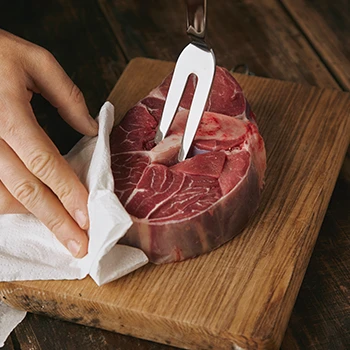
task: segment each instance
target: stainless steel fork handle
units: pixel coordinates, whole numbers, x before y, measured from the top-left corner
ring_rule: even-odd
[[[186,0],[187,6],[187,33],[191,40],[191,41],[198,42],[204,41],[206,33],[206,18],[207,4],[207,0]]]
[[[186,0],[188,12],[187,29],[187,33],[190,37],[191,43],[187,45],[181,53],[177,61],[169,88],[161,118],[156,133],[154,141],[157,144],[165,138],[175,116],[189,76],[193,74],[197,76],[197,82],[182,140],[181,147],[178,156],[178,162],[184,161],[189,151],[204,111],[207,100],[209,95],[215,72],[215,56],[213,52],[207,45],[205,41],[206,27],[206,14],[207,0]]]

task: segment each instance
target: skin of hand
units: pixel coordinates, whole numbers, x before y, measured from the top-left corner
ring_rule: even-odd
[[[67,75],[51,53],[43,48],[15,36],[0,29],[0,214],[17,213],[32,213],[55,234],[58,240],[77,258],[81,258],[87,254],[88,240],[86,232],[89,226],[87,204],[88,192],[47,135],[39,125],[35,117],[30,103],[33,93],[39,93],[55,107],[63,119],[76,130],[84,135],[95,136],[98,131],[98,123],[90,116],[82,93]]]

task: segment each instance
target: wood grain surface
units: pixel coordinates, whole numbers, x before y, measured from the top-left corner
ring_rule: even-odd
[[[323,50],[317,50],[317,45],[313,44],[314,36],[319,34],[317,27],[322,26],[331,31],[330,35],[339,37],[335,41],[342,52],[348,51],[348,17],[349,5],[347,1],[312,0],[304,1],[302,7],[306,10],[320,13],[317,24],[307,15],[297,17],[292,13],[300,9],[290,0],[290,12],[283,2],[270,0],[256,1],[242,0],[244,1],[209,2],[208,33],[214,48],[219,63],[230,69],[240,63],[246,63],[256,75],[339,89],[338,79],[334,74],[334,66],[342,67],[337,60],[325,59],[324,54],[334,45],[328,41],[328,35],[319,39]],[[318,254],[312,259],[295,307],[292,314],[285,341],[282,345],[282,349],[332,349],[336,350],[347,347],[350,342],[350,321],[347,315],[350,285],[350,256],[341,252],[350,251],[350,242],[348,238],[350,233],[349,215],[341,216],[342,210],[327,212],[315,250]],[[176,0],[176,4],[153,0],[147,10],[139,1],[111,0],[98,0],[127,58],[142,56],[175,60],[186,40],[183,36],[183,22],[180,18],[185,15],[183,2]],[[331,207],[340,207],[349,208],[349,202],[340,193],[350,193],[350,149],[343,164],[338,185],[339,191],[335,192],[330,203]],[[341,227],[335,223],[341,220],[346,223]],[[345,65],[343,74],[348,74],[349,70]],[[304,34],[304,27],[313,36]]]
[[[345,178],[339,177],[316,244],[302,285],[282,344],[282,349],[305,349],[312,350],[327,349],[344,350],[348,348],[350,336],[350,308],[349,304],[350,288],[349,273],[350,263],[349,236],[344,240],[343,236],[349,229],[350,188],[347,184]],[[324,304],[326,300],[330,302],[327,309]],[[321,271],[317,274],[313,271]],[[315,309],[321,311],[316,313]]]
[[[155,58],[175,60],[183,44],[187,42],[184,33],[184,12],[180,12],[184,7],[179,1],[167,2],[159,0],[149,0],[147,12],[141,13],[142,1],[108,0],[100,1],[100,5],[105,6],[101,12],[96,0],[58,0],[54,3],[43,0],[14,0],[1,3],[0,27],[10,31],[47,48],[54,53],[63,67],[82,90],[93,115],[97,112],[129,59],[136,56],[147,56]],[[209,0],[209,40],[216,46],[221,45],[220,50],[216,49],[216,55],[220,63],[230,69],[240,63],[248,63],[250,69],[258,75],[327,87],[332,87],[337,79],[331,66],[339,63],[322,57],[327,50],[318,50],[313,42],[313,36],[305,34],[304,27],[312,34],[321,25],[333,32],[340,50],[344,52],[348,49],[347,34],[349,5],[347,1],[305,0],[302,5],[307,9],[319,13],[319,22],[315,23],[307,16],[296,17],[286,4],[276,0],[262,1],[239,0],[224,3],[225,12],[218,9],[223,2]],[[282,349],[334,350],[347,349],[350,342],[349,300],[350,296],[350,230],[348,210],[350,206],[350,151],[344,164],[330,203],[288,326]],[[84,344],[84,349],[134,349],[139,347],[146,349],[168,349],[168,346],[134,339],[94,328],[76,325],[42,316],[29,314],[7,340],[4,350],[35,349],[61,350],[61,341],[69,349],[80,349],[80,344]],[[39,96],[35,96],[33,106],[38,119],[64,154],[80,137],[61,121],[55,109]],[[321,48],[334,44],[328,41],[326,32]],[[218,24],[220,37],[219,43],[213,31]],[[317,56],[317,63],[304,66],[304,61],[309,62],[308,54],[312,63]],[[120,31],[115,30],[116,22],[120,21]],[[266,38],[276,37],[265,44]],[[159,12],[160,8],[171,12]],[[152,36],[147,34],[152,29]]]
[[[334,1],[331,6],[328,1],[304,0],[281,0],[305,34],[309,41],[329,68],[339,84],[345,90],[350,91],[350,2],[347,0]]]
[[[27,314],[26,321],[19,324],[15,331],[17,336],[12,342],[10,337],[6,345],[2,350],[39,350],[43,349],[60,350],[118,350],[122,349],[133,350],[176,350],[177,348],[147,341],[140,339],[95,328],[89,327],[84,327],[75,323],[63,321],[35,314]]]
[[[224,1],[218,2],[210,1],[208,7],[208,40],[212,44],[218,64],[230,69],[237,65],[244,63],[258,76],[280,79],[330,88],[338,88],[337,83],[319,58],[288,14],[283,9],[277,1],[267,0],[253,1],[247,0],[239,1]],[[131,0],[99,0],[102,9],[125,54],[128,59],[141,56],[166,60],[176,61],[180,52],[188,42],[185,32],[186,16],[185,2],[181,0],[166,1],[158,0],[147,1]]]
[[[330,5],[329,1],[301,0],[282,0],[282,2],[294,20],[302,30],[311,45],[328,68],[339,85],[343,90],[350,91],[350,2],[346,0],[335,1]],[[350,147],[343,165],[342,171],[350,183]]]
[[[266,142],[268,165],[265,187],[259,211],[245,231],[229,243],[209,254],[181,263],[156,266],[150,264],[119,280],[99,288],[88,278],[82,281],[53,281],[2,283],[0,287],[2,296],[7,303],[16,307],[155,341],[193,349],[229,349],[235,345],[248,349],[277,349],[281,342],[340,168],[348,143],[350,119],[342,117],[348,115],[350,101],[349,94],[267,79],[236,75],[259,119],[260,130]],[[148,93],[174,66],[170,63],[137,58],[130,63],[109,98],[117,106],[116,119],[120,118],[137,100]]]

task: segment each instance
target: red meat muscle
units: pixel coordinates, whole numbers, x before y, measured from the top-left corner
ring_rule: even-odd
[[[111,146],[112,168],[115,184],[115,193],[133,219],[133,224],[120,243],[131,245],[142,249],[153,263],[161,263],[179,261],[211,251],[229,240],[241,231],[258,206],[266,165],[264,142],[258,131],[254,115],[249,106],[237,81],[223,68],[217,67],[211,93],[188,158],[180,164],[176,162],[185,125],[196,82],[195,77],[190,77],[174,121],[166,138],[156,146],[153,140],[162,112],[171,77],[167,77],[160,86],[155,89],[128,112],[119,126],[114,128],[111,135]]]

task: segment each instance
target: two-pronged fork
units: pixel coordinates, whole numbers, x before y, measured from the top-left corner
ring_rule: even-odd
[[[179,105],[187,80],[189,75],[194,74],[197,76],[197,83],[182,140],[181,147],[178,156],[178,162],[183,161],[186,157],[190,148],[203,114],[206,103],[209,95],[215,72],[215,57],[213,51],[208,46],[205,41],[206,27],[207,0],[186,0],[187,4],[187,34],[192,42],[184,48],[177,61],[168,93],[160,122],[155,138],[155,142],[158,143],[164,139],[170,127]]]

